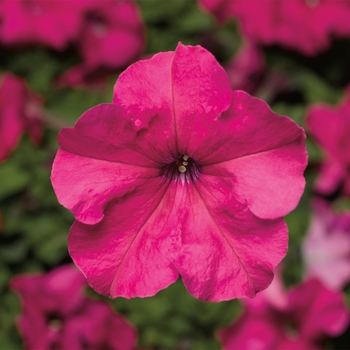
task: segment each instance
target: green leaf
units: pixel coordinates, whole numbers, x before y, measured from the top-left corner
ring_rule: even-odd
[[[7,162],[0,164],[0,200],[1,200],[11,195],[23,190],[29,183],[30,177],[28,173],[24,172],[18,167],[17,163],[12,162],[8,160]]]

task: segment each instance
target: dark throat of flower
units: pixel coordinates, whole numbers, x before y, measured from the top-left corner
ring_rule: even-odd
[[[59,331],[61,329],[63,321],[62,317],[59,313],[55,312],[50,312],[46,314],[46,321],[49,327],[50,328],[55,331]]]
[[[196,161],[185,154],[176,159],[172,162],[162,167],[161,171],[162,176],[169,180],[178,181],[185,183],[192,181],[197,180],[200,175],[200,166]]]

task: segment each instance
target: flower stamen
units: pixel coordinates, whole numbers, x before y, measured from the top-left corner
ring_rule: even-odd
[[[182,156],[183,161],[181,163],[181,159],[180,161],[180,165],[178,166],[178,170],[182,173],[186,172],[186,167],[188,164],[187,160],[189,159],[189,156],[185,155]]]

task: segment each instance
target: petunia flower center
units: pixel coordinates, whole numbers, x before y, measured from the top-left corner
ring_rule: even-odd
[[[46,316],[46,320],[49,327],[51,329],[55,331],[59,331],[62,327],[62,318],[58,313],[54,312],[49,312]]]
[[[318,6],[320,2],[320,0],[305,0],[307,6],[311,8],[314,8]]]
[[[185,182],[189,182],[192,180],[197,180],[200,174],[200,167],[196,161],[185,154],[178,158],[173,162],[165,165],[162,169],[162,176],[170,180],[180,181]]]

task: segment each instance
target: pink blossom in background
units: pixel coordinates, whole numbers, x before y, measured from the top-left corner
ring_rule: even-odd
[[[64,265],[46,274],[26,275],[16,276],[11,283],[12,288],[19,294],[23,305],[23,312],[18,321],[18,326],[25,343],[25,348],[29,350],[50,349],[69,349],[73,350],[88,349],[101,349],[130,350],[135,348],[136,336],[135,329],[130,325],[119,315],[115,313],[107,303],[86,298],[83,293],[86,282],[84,277],[74,266]]]
[[[222,24],[230,18],[232,18],[235,14],[235,8],[237,4],[237,0],[199,0],[199,5],[206,11],[208,11],[214,15],[218,21],[218,22]]]
[[[85,84],[88,77],[98,69],[105,69],[114,70],[126,67],[141,54],[144,47],[144,29],[140,14],[136,5],[133,1],[113,0],[105,0],[101,1],[94,1],[84,15],[84,20],[77,39],[76,44],[83,58],[83,62],[70,70],[60,79],[61,83],[65,83],[72,86]]]
[[[241,91],[231,91],[227,75],[211,54],[200,46],[193,47],[179,44],[175,52],[160,53],[147,60],[138,61],[121,74],[115,85],[113,103],[99,105],[85,112],[73,128],[63,129],[59,135],[60,149],[55,159],[52,174],[52,183],[60,203],[72,211],[77,220],[73,225],[69,237],[69,251],[76,264],[96,291],[110,296],[139,297],[151,296],[176,281],[179,275],[190,293],[201,300],[217,301],[253,295],[269,285],[273,277],[273,269],[285,255],[287,248],[287,228],[282,217],[295,208],[304,189],[303,173],[307,160],[304,131],[290,119],[273,113],[266,103]]]
[[[302,253],[305,266],[305,273],[306,277],[317,277],[326,285],[330,288],[341,290],[346,283],[350,281],[350,212],[341,214],[336,214],[325,204],[319,201],[314,204],[314,211],[310,226],[302,246]]]
[[[282,304],[270,303],[271,297],[266,298],[266,294],[273,285],[266,290],[260,293],[252,301],[252,305],[248,303],[241,317],[231,325],[219,332],[219,338],[225,350],[267,350],[271,349],[282,350],[305,350],[322,349],[321,344],[325,336],[337,336],[344,332],[349,322],[349,312],[346,308],[343,296],[340,292],[329,290],[316,279],[311,279],[291,289],[285,294],[286,302]],[[277,288],[277,298],[281,298],[280,292]]]
[[[261,49],[257,46],[249,42],[245,42],[241,48],[232,60],[224,67],[226,72],[228,76],[233,90],[243,90],[249,93],[253,93],[258,87],[263,77],[265,70],[265,62],[263,53]]]
[[[324,151],[325,155],[325,160],[315,184],[316,191],[325,195],[332,195],[340,190],[345,196],[350,196],[350,104],[350,86],[346,92],[345,99],[337,106],[330,106],[322,103],[311,106],[308,111],[306,121],[306,127],[311,135],[321,147]]]
[[[76,47],[82,57],[82,63],[66,72],[59,80],[59,84],[75,86],[76,85],[100,85],[106,81],[100,77],[103,70],[115,70],[124,68],[133,61],[141,54],[144,47],[145,40],[143,23],[136,4],[133,0],[4,0],[0,0],[0,43],[6,46],[24,46],[41,44],[60,51],[65,49],[70,45]]]
[[[266,0],[262,1],[250,0],[243,1],[237,0],[200,0],[201,5],[208,11],[214,14],[220,23],[230,18],[238,20],[239,26],[243,35],[253,42],[268,45],[280,45],[288,49],[296,50],[305,55],[314,55],[330,46],[332,37],[350,37],[350,0],[296,0],[292,1],[278,0]]]
[[[4,73],[0,79],[0,161],[6,160],[10,153],[18,144],[23,133],[28,132],[32,140],[35,144],[39,143],[42,133],[42,124],[40,120],[43,102],[41,98],[30,91],[27,86],[24,80],[9,73]]]
[[[93,0],[81,0],[77,1],[67,0],[0,0],[0,42],[5,45],[16,46],[38,44],[44,45],[59,50],[65,49],[70,41],[77,37],[81,24],[82,16],[82,11],[88,2]]]

